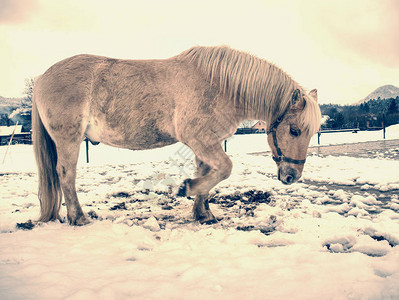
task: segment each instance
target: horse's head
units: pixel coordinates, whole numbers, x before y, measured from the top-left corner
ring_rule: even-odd
[[[268,135],[268,142],[272,150],[273,156],[278,168],[278,179],[285,184],[291,184],[295,182],[301,177],[305,161],[310,140],[313,134],[319,129],[321,116],[320,109],[317,103],[317,89],[313,89],[309,94],[305,94],[297,88],[293,93],[289,106],[285,113],[278,118],[269,126]]]

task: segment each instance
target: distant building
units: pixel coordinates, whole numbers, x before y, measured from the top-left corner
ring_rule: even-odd
[[[13,131],[14,133],[15,134],[20,134],[22,131],[22,125],[16,125],[18,126],[12,125],[10,126],[0,126],[0,136],[5,136],[12,135]]]
[[[239,127],[236,132],[236,134],[248,134],[261,133],[265,133],[266,131],[266,122],[262,121],[247,121],[242,124]]]
[[[266,123],[267,122],[259,120],[261,121],[257,121],[252,127],[253,130],[257,133],[265,133],[266,131]]]
[[[10,126],[0,126],[0,146],[3,145],[8,144],[12,136],[14,132],[14,134],[12,142],[14,144],[31,144],[32,142],[31,136],[31,132],[22,132],[22,125],[14,125]]]

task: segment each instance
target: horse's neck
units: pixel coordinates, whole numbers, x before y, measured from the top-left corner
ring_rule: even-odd
[[[289,100],[291,96],[292,90],[298,86],[294,81],[289,78],[289,80],[285,82],[275,81],[271,83],[264,83],[268,88],[267,90],[261,89],[255,93],[252,91],[245,91],[245,95],[241,95],[235,98],[234,103],[235,101],[236,110],[240,119],[249,120],[261,120],[270,124],[273,120],[285,112],[289,104]],[[254,86],[251,88],[259,88],[259,86]]]
[[[240,120],[260,120],[264,121],[268,123],[273,120],[269,120],[271,116],[269,112],[277,109],[268,107],[273,104],[269,102],[268,103],[267,99],[259,103],[255,104],[245,99],[236,100],[235,106],[236,106],[237,115]],[[274,106],[279,103],[273,102]]]
[[[252,109],[249,107],[245,106],[245,104],[241,102],[242,103],[235,103],[236,111],[236,116],[240,123],[241,123],[247,120],[258,120],[267,121],[266,119],[266,115],[264,112],[255,110],[256,109]]]

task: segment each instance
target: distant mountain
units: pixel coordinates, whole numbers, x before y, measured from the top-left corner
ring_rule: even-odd
[[[395,97],[399,96],[399,88],[392,85],[385,85],[378,88],[371,93],[366,97],[358,102],[357,104],[360,104],[371,99],[378,99],[378,98],[382,99],[397,98]]]
[[[21,104],[21,102],[22,98],[8,98],[0,96],[0,105],[4,105],[17,106]]]
[[[0,96],[0,114],[9,114],[15,110],[17,108],[21,106],[21,98],[7,98]]]

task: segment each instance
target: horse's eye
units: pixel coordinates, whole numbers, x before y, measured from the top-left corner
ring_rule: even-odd
[[[300,130],[292,127],[290,127],[290,134],[295,137],[296,137],[300,136],[301,132]]]

